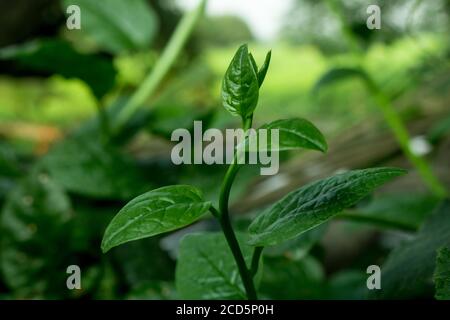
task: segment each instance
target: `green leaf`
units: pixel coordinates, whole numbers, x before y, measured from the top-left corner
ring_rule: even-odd
[[[161,237],[156,236],[138,241],[132,241],[118,247],[112,252],[113,256],[112,258],[122,262],[117,267],[123,276],[123,280],[131,290],[137,288],[159,281],[168,281],[173,280],[175,269],[175,262],[169,257],[168,253],[160,247]]]
[[[301,148],[321,151],[326,152],[328,148],[325,138],[322,134],[312,123],[307,120],[299,118],[292,119],[287,119],[279,120],[263,125],[260,129],[270,130],[275,129],[279,130],[279,144],[278,148],[271,145],[271,138],[268,139],[268,143],[267,150],[278,151],[297,149]],[[260,151],[265,151],[260,148],[257,149]]]
[[[259,86],[257,77],[249,55],[247,45],[242,45],[237,51],[230,64],[225,74],[222,84],[222,101],[223,105],[231,114],[240,116],[244,119],[251,115],[256,107],[259,94]]]
[[[285,242],[275,246],[268,247],[264,249],[264,255],[273,257],[280,256],[284,256],[293,259],[297,260],[301,259],[309,253],[312,248],[319,240],[323,235],[325,231],[326,223],[318,227],[307,231],[301,234],[297,237]]]
[[[259,71],[257,72],[259,87],[263,84],[267,71],[268,70],[271,58],[271,51],[269,51],[266,56],[265,60]]]
[[[140,193],[144,190],[146,183],[142,177],[142,174],[133,161],[133,160],[127,157],[112,146],[103,144],[95,138],[83,135],[67,139],[56,145],[42,160],[45,167],[56,181],[69,191],[79,194],[97,198],[110,199],[118,198],[123,199],[128,199]]]
[[[366,222],[374,226],[382,228],[392,228],[409,229],[413,231],[419,230],[418,229],[440,201],[433,196],[428,194],[416,193],[413,194],[409,193],[398,193],[381,195],[377,197],[366,206],[346,212],[343,216],[348,217],[350,221],[362,222]]]
[[[185,185],[177,185],[164,187],[150,191],[137,197],[131,201],[123,208],[119,212],[113,219],[107,228],[102,243],[102,250],[105,252],[114,247],[123,243],[152,236],[184,227],[194,222],[207,212],[211,206],[210,202],[204,201],[200,191],[193,187]]]
[[[128,51],[148,48],[156,34],[157,28],[157,19],[155,14],[145,0],[108,0],[107,3],[101,1],[81,0],[64,0],[63,3],[66,9],[70,5],[79,5],[81,12],[81,28],[80,32],[94,39],[98,45],[112,53],[119,53]]]
[[[339,300],[367,300],[368,291],[366,281],[367,283],[368,274],[365,272],[357,270],[346,269],[344,270],[332,275],[325,285],[325,290],[324,295],[320,299]]]
[[[285,257],[272,257],[268,258],[264,257],[264,268],[259,291],[262,298],[277,299],[317,299],[321,298],[322,283],[325,277],[323,268],[319,262],[314,258],[310,256],[306,256],[299,260],[291,260]]]
[[[99,55],[88,55],[77,52],[69,43],[55,39],[50,39],[46,40],[38,40],[19,46],[5,48],[0,51],[0,59],[14,62],[18,64],[18,68],[24,70],[29,70],[48,73],[49,75],[54,74],[59,74],[66,78],[77,78],[82,80],[89,86],[96,97],[100,98],[110,90],[114,86],[116,73],[112,60]]]
[[[256,62],[252,54],[250,52],[249,54],[250,62],[251,62],[253,69],[256,75],[257,73],[258,75],[258,67]]]
[[[64,271],[74,260],[73,253],[66,245],[62,251],[60,243],[66,244],[70,243],[71,225],[73,214],[70,200],[62,188],[46,174],[34,168],[32,170],[8,195],[0,215],[0,271],[2,279],[9,289],[23,299],[56,297],[67,297],[68,291],[65,285],[66,275]]]
[[[352,78],[359,78],[365,81],[365,82],[369,81],[367,73],[363,70],[359,68],[342,67],[340,68],[333,68],[324,73],[316,83],[313,89],[313,92],[317,92],[324,87],[328,86],[340,81],[345,80]]]
[[[382,268],[382,290],[373,294],[379,298],[390,299],[396,299],[419,298],[432,293],[433,289],[433,273],[435,269],[437,250],[445,246],[450,246],[450,201],[443,201],[436,209],[433,213],[427,220],[415,238],[405,243],[392,251]]]
[[[235,262],[231,251],[222,233],[203,233],[201,234],[188,234],[181,240],[178,261],[176,269],[176,288],[181,299],[246,299],[245,291]],[[253,251],[252,247],[245,245],[245,235],[237,233],[238,240],[241,244],[241,250],[248,266],[250,264]]]
[[[250,237],[250,244],[257,246],[274,245],[293,238],[308,230],[320,225],[344,209],[355,204],[377,187],[400,175],[404,174],[405,170],[394,168],[374,168],[362,170],[356,170],[334,176],[320,181],[314,182],[290,193],[256,218],[249,227]]]
[[[450,251],[449,247],[442,247],[438,252],[436,260],[436,267],[434,275],[434,279],[436,290],[436,299],[443,300],[450,300]]]

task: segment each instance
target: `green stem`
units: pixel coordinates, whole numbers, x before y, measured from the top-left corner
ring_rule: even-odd
[[[260,258],[264,247],[255,247],[253,253],[251,265],[250,272],[253,278],[256,274],[257,274],[259,265]]]
[[[192,32],[196,23],[202,17],[206,4],[206,0],[201,0],[201,1],[197,8],[184,16],[178,25],[174,33],[170,39],[161,56],[149,75],[144,80],[137,90],[130,98],[117,116],[114,128],[115,132],[121,129],[123,126],[144,103],[148,97],[152,95],[175,61],[182,49],[189,36]]]
[[[231,187],[239,169],[237,158],[237,154],[236,154],[233,162],[229,167],[225,175],[221,188],[219,202],[219,215],[218,219],[220,223],[226,239],[237,265],[248,299],[252,300],[256,300],[257,298],[256,290],[253,282],[253,278],[250,271],[247,266],[232,226],[231,223],[228,210],[228,206]],[[252,121],[251,117],[244,121],[244,130],[247,131],[251,127]]]
[[[427,186],[437,197],[442,198],[447,197],[447,190],[433,173],[431,168],[425,159],[413,152],[410,147],[410,141],[411,139],[404,123],[392,105],[391,101],[371,78],[367,79],[369,89],[390,128],[392,131],[404,154],[414,166],[424,182]]]

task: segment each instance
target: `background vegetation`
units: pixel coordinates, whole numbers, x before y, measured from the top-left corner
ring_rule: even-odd
[[[122,123],[118,122],[122,109],[156,66],[183,13],[177,1],[109,0],[108,5],[92,0],[19,0],[0,3],[0,268],[0,299],[110,299],[133,298],[160,299],[181,298],[173,283],[179,240],[186,232],[219,229],[219,225],[207,218],[183,231],[120,246],[104,256],[99,245],[108,222],[128,200],[141,193],[159,186],[188,183],[199,187],[213,201],[225,169],[219,166],[175,166],[170,162],[171,130],[183,127],[191,129],[194,120],[203,120],[205,127],[227,128],[237,126],[239,119],[231,117],[220,105],[220,81],[238,45],[248,43],[257,61],[263,61],[267,49],[273,49],[271,67],[260,96],[256,126],[270,120],[291,117],[307,117],[323,131],[331,147],[327,155],[294,152],[283,154],[281,174],[275,178],[260,178],[252,165],[241,172],[232,195],[232,212],[237,228],[246,228],[251,218],[269,203],[303,184],[341,170],[393,164],[410,170],[408,175],[390,184],[336,220],[285,245],[264,251],[265,266],[259,287],[262,297],[279,299],[448,298],[448,249],[450,245],[450,205],[445,199],[450,188],[450,59],[449,24],[450,2],[443,0],[421,1],[375,1],[382,9],[382,30],[366,29],[366,7],[374,1],[295,0],[283,19],[281,32],[269,42],[260,40],[241,18],[229,15],[201,17],[178,58],[143,104]],[[410,134],[401,146],[383,109],[383,101],[388,103]],[[382,290],[374,294],[366,289],[366,267],[373,264],[382,266]],[[82,30],[67,30],[65,7],[77,3],[82,9]],[[66,290],[66,267],[75,264],[82,269],[82,290]],[[420,164],[412,165],[410,159],[420,157],[429,168],[428,181]],[[367,75],[376,86],[376,91],[363,79]],[[437,181],[430,183],[430,173]]]

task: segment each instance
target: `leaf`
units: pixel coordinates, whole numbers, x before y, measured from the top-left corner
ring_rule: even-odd
[[[343,67],[339,68],[333,68],[324,73],[316,83],[312,91],[314,93],[318,92],[321,89],[326,86],[331,85],[337,82],[351,78],[355,77],[360,78],[366,82],[370,80],[369,79],[367,73],[363,70],[359,68]]]
[[[257,73],[258,75],[258,67],[256,62],[252,54],[250,52],[249,54],[250,62],[251,62],[253,69],[256,75]]]
[[[5,48],[0,51],[0,59],[14,62],[18,64],[18,68],[22,69],[48,73],[44,75],[59,74],[66,78],[77,78],[83,81],[89,86],[96,97],[101,98],[114,86],[116,73],[112,60],[99,55],[88,55],[77,52],[69,43],[55,39],[33,41],[24,45]]]
[[[242,45],[237,51],[230,64],[225,74],[222,84],[222,101],[223,105],[231,114],[240,116],[244,119],[251,115],[256,107],[259,94],[259,86],[257,77],[249,55],[247,45]]]
[[[123,276],[123,280],[131,290],[146,286],[159,281],[173,281],[175,269],[175,263],[166,252],[161,249],[160,242],[160,237],[154,237],[130,242],[118,247],[112,253],[114,259],[122,262],[116,267]]]
[[[175,290],[173,282],[159,281],[141,285],[138,287],[132,289],[126,294],[125,299],[128,300],[174,300],[178,297],[175,296]]]
[[[355,221],[368,222],[377,227],[386,228],[398,227],[404,229],[417,230],[440,201],[433,196],[428,194],[394,193],[396,194],[388,194],[377,197],[366,206],[349,211],[351,221]]]
[[[382,290],[373,294],[379,298],[390,299],[395,299],[418,298],[431,293],[433,289],[432,277],[435,269],[437,250],[444,246],[450,246],[450,202],[447,200],[440,204],[433,213],[427,220],[415,238],[392,251],[382,268]]]
[[[227,244],[225,237],[222,233],[202,233],[200,234],[187,234],[181,241],[178,261],[176,269],[176,288],[181,299],[246,299],[245,291],[235,262],[231,251]],[[237,233],[238,240],[241,244],[241,250],[248,266],[250,264],[253,251],[252,247],[245,245],[245,238],[244,234]]]
[[[441,300],[450,300],[450,251],[449,247],[442,247],[438,252],[436,260],[436,267],[434,275],[434,280],[436,289],[436,293],[435,295],[436,299]]]
[[[194,222],[207,212],[211,206],[210,202],[204,201],[200,191],[193,187],[185,185],[176,185],[164,187],[150,191],[135,198],[122,208],[110,223],[105,232],[102,243],[102,249],[104,253],[112,248],[123,243],[156,235],[181,228]]]
[[[268,143],[267,150],[278,151],[297,149],[301,148],[321,151],[326,152],[328,148],[325,138],[322,134],[312,123],[307,120],[299,118],[292,119],[279,120],[263,125],[260,129],[270,130],[275,129],[279,130],[279,144],[278,148],[271,145],[271,139],[268,137]],[[265,151],[259,147],[258,151]]]
[[[301,259],[307,255],[308,253],[324,234],[326,225],[325,224],[315,228],[307,231],[301,234],[297,237],[291,240],[287,241],[275,246],[264,248],[264,255],[273,257],[280,256],[284,256],[293,259],[297,260]]]
[[[271,58],[271,49],[266,55],[265,61],[264,62],[260,69],[257,73],[258,79],[259,87],[261,87],[264,81],[267,71],[268,70]]]
[[[367,299],[367,295],[368,291],[367,286],[367,282],[368,274],[362,271],[354,270],[344,270],[335,274],[330,278],[326,284],[325,289],[325,297],[320,297],[323,298],[333,300],[363,300]]]
[[[81,15],[81,28],[80,32],[94,39],[99,46],[112,53],[119,53],[148,48],[155,36],[157,29],[157,17],[145,0],[108,0],[108,2],[103,2],[87,0],[64,0],[63,3],[66,8],[70,5],[76,5],[80,7]]]
[[[320,225],[344,209],[355,204],[377,187],[398,176],[404,174],[405,170],[394,168],[374,168],[362,170],[356,170],[334,176],[320,181],[314,182],[290,193],[256,218],[249,227],[251,245],[258,246],[274,245],[293,238],[308,230]]]
[[[8,195],[0,216],[0,268],[2,279],[9,289],[23,299],[34,298],[51,298],[57,295],[61,298],[69,293],[65,285],[66,275],[64,271],[73,259],[70,248],[65,247],[63,251],[60,244],[67,244],[71,233],[70,224],[72,220],[72,210],[70,200],[63,190],[47,175],[34,168]]]
[[[69,191],[79,194],[97,198],[108,199],[120,198],[121,199],[128,199],[142,192],[148,183],[142,178],[142,174],[133,161],[133,160],[127,157],[112,146],[103,144],[95,138],[88,136],[83,135],[66,139],[58,144],[43,158],[42,163],[56,181]]]
[[[268,258],[264,257],[264,268],[259,291],[262,297],[272,299],[319,299],[324,279],[324,270],[320,263],[314,258],[309,255],[299,260],[291,260],[284,257]]]

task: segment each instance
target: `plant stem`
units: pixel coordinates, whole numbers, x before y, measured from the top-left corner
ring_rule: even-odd
[[[197,8],[191,12],[187,13],[181,20],[159,59],[149,75],[144,80],[137,90],[130,98],[117,116],[114,128],[115,132],[121,129],[123,126],[143,104],[148,97],[153,94],[156,89],[175,61],[182,49],[189,36],[192,32],[196,23],[202,17],[206,4],[206,0],[201,0]]]
[[[220,223],[226,239],[237,265],[239,273],[243,283],[247,296],[248,300],[256,300],[257,298],[256,290],[253,282],[253,278],[251,272],[247,266],[238,242],[230,221],[228,206],[231,187],[239,169],[236,153],[235,155],[233,163],[229,166],[224,178],[221,188],[219,202],[219,215],[218,219]],[[244,121],[244,130],[247,131],[251,127],[252,121],[251,117]]]
[[[222,213],[219,220],[228,244],[231,250],[237,265],[239,273],[243,282],[247,297],[250,300],[256,300],[257,298],[256,291],[251,274],[247,267],[246,263],[241,251],[240,247],[228,216],[228,213],[224,214]]]
[[[415,168],[428,188],[439,198],[443,198],[447,196],[447,191],[446,189],[435,175],[426,160],[412,151],[410,147],[410,137],[405,125],[400,117],[392,105],[390,99],[386,96],[375,82],[375,81],[370,78],[367,79],[369,89],[389,126],[393,133],[403,152]]]
[[[253,253],[251,265],[250,272],[253,278],[256,274],[257,274],[259,265],[260,258],[264,247],[255,247]]]

